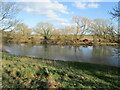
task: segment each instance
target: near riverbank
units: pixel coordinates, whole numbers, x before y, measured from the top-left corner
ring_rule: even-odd
[[[119,89],[120,87],[119,82],[120,84],[120,76],[118,71],[119,67],[108,66],[104,65],[93,64],[76,62],[57,61],[30,57],[21,56],[8,54],[7,53],[3,53],[2,56],[2,64],[3,62],[2,68],[3,66],[2,74],[2,78],[3,88],[47,88],[45,87],[52,88],[104,88],[104,89],[108,88],[115,89]]]

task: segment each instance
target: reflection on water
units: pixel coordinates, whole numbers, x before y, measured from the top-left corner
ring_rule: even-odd
[[[50,45],[35,45],[21,44],[17,45],[19,44],[4,44],[3,46],[3,50],[4,49],[10,53],[12,54],[28,56],[33,56],[43,58],[58,60],[71,61],[87,62],[92,63],[103,64],[115,66],[119,66],[120,64],[118,59],[119,57],[120,52],[119,51],[119,47],[117,46],[86,46],[88,47],[82,46],[66,46]]]

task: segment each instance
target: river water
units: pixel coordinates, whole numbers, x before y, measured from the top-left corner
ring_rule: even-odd
[[[52,45],[38,45],[22,44],[14,44],[6,43],[8,44],[3,44],[3,49],[12,54],[27,56],[39,57],[42,58],[58,60],[71,61],[85,62],[92,63],[108,65],[113,66],[120,66],[120,65],[119,61],[120,62],[119,58],[120,52],[119,46],[68,46]]]

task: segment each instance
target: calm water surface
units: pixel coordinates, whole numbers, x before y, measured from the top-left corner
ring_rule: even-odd
[[[51,45],[36,45],[20,44],[4,44],[3,47],[3,49],[7,51],[12,54],[27,56],[33,56],[42,58],[58,60],[71,61],[85,62],[101,64],[109,65],[114,66],[120,66],[120,65],[119,61],[120,63],[119,57],[120,53],[119,50],[120,50],[118,46],[86,46],[88,47],[80,46],[67,46]]]

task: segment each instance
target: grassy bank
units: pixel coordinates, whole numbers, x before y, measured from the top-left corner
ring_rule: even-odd
[[[118,69],[120,68],[116,67],[103,65],[91,64],[87,63],[73,62],[57,61],[44,59],[29,57],[22,56],[12,55],[5,53],[3,53],[2,56],[3,59],[2,62],[3,71],[2,69],[3,88],[40,88],[44,87],[57,88],[111,88],[120,89],[120,75],[118,75]]]

